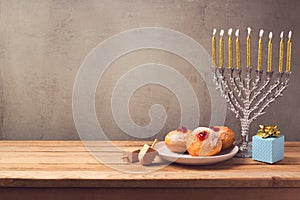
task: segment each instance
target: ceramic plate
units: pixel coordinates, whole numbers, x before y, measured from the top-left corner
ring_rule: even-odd
[[[232,148],[221,151],[220,153],[214,156],[200,157],[202,156],[191,156],[187,154],[183,154],[175,153],[169,150],[166,146],[163,140],[162,142],[158,142],[155,146],[155,148],[158,152],[160,157],[165,160],[177,163],[189,165],[208,165],[213,164],[227,160],[231,158],[238,152],[238,148],[237,146],[233,146]]]

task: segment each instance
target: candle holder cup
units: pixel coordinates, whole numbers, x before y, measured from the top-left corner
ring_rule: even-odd
[[[239,151],[237,157],[252,157],[252,146],[249,140],[250,128],[252,122],[265,113],[265,109],[280,96],[287,87],[291,76],[291,72],[274,73],[269,71],[264,73],[262,70],[257,70],[253,73],[252,67],[245,67],[244,72],[241,69],[212,67],[213,75],[213,79],[217,89],[225,99],[228,105],[228,108],[234,113],[236,118],[239,119],[241,126],[241,135],[239,143],[238,141]]]

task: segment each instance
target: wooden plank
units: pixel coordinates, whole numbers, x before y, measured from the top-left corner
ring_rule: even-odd
[[[81,199],[96,200],[102,199],[109,200],[124,199],[139,200],[141,199],[146,200],[161,199],[165,200],[186,199],[201,199],[224,200],[232,200],[236,199],[251,200],[255,199],[264,200],[298,200],[299,196],[299,189],[295,188],[237,188],[175,188],[134,188],[136,189],[120,188],[113,189],[105,188],[77,188],[75,189],[69,188],[0,188],[0,194],[2,199],[9,200],[39,199],[48,200],[58,199],[71,200],[83,200]]]
[[[137,163],[132,164],[123,162],[125,163],[119,164],[111,164],[107,166],[102,164],[96,163],[77,163],[75,166],[74,163],[13,163],[6,163],[0,167],[0,171],[71,171],[75,170],[90,171],[108,170],[111,171],[111,168],[115,168],[120,167],[133,170],[141,165]],[[300,165],[289,165],[285,166],[279,165],[270,165],[265,164],[259,165],[224,165],[220,163],[216,165],[210,166],[187,166],[174,164],[162,166],[160,170],[162,172],[169,172],[173,171],[178,172],[183,172],[187,173],[193,171],[199,171],[197,172],[206,171],[219,171],[226,170],[226,172],[243,171],[255,172],[258,171],[284,171],[288,170],[290,172],[300,172]],[[154,166],[145,166],[145,168],[153,169]],[[265,165],[268,167],[266,168],[261,165]]]
[[[106,141],[81,141],[77,140],[73,141],[66,141],[46,140],[41,141],[39,140],[25,140],[27,141],[21,140],[1,140],[0,142],[0,146],[28,146],[41,146],[39,147],[46,146],[54,147],[59,146],[83,146],[85,142],[85,144],[93,146],[101,145],[104,146],[109,146],[112,144],[118,146],[140,146],[146,143],[151,145],[152,141],[134,141],[136,140],[128,141],[109,141],[109,143]],[[286,141],[285,143],[285,147],[299,147],[300,145],[300,141]]]
[[[122,150],[133,149],[141,146],[145,141],[114,141],[113,144],[120,147],[122,149],[114,149],[111,144],[103,141],[89,141],[88,143],[93,147],[97,147],[95,152],[91,155],[80,141],[0,141],[0,187],[73,187],[77,186],[84,187],[149,187],[153,185],[161,187],[174,187],[178,188],[183,187],[241,187],[300,187],[300,156],[299,152],[300,146],[300,142],[286,142],[286,152],[284,160],[272,165],[254,161],[250,159],[235,158],[215,165],[207,166],[188,166],[173,164],[168,166],[166,163],[158,164],[146,167],[142,166],[137,163],[133,164],[125,163],[121,160]],[[102,162],[95,160],[95,155],[100,157]],[[150,144],[151,140],[145,142]]]
[[[81,146],[71,146],[73,147],[67,146],[58,146],[54,147],[46,146],[41,147],[35,146],[28,146],[24,147],[18,146],[0,146],[0,152],[48,152],[57,152],[55,151],[64,152],[88,152],[92,151],[99,152],[118,152],[126,150],[133,150],[141,148],[141,146],[120,146],[116,147],[112,146],[100,146],[89,148],[88,148]]]
[[[18,152],[25,151],[23,152],[40,151],[67,151],[74,152],[81,151],[115,151],[129,149],[136,149],[140,148],[146,143],[150,145],[152,141],[132,141],[128,142],[114,141],[110,142],[100,141],[88,141],[84,143],[80,141],[50,141],[52,142],[46,141],[0,141],[0,152]]]
[[[125,162],[121,160],[122,152],[81,152],[57,151],[53,151],[45,152],[38,151],[34,152],[0,152],[0,163],[41,163],[39,162],[46,163],[58,163],[56,162],[65,163],[100,163],[95,158],[111,163],[119,163],[121,164]],[[233,158],[229,160],[219,164],[224,165],[268,165],[268,164],[260,162],[255,161],[251,159],[237,158]],[[282,161],[275,163],[274,165],[300,165],[300,158],[299,153],[295,152],[287,153]]]
[[[118,146],[128,146],[126,147],[133,146],[141,146],[146,143],[151,145],[152,141],[77,141],[79,140],[73,141],[62,141],[42,140],[44,141],[36,140],[32,140],[34,141],[29,140],[23,141],[24,140],[17,141],[19,140],[1,140],[0,142],[0,146],[18,146],[22,147],[31,146],[37,146],[42,147],[46,146],[50,147],[65,146],[82,146],[86,145],[95,146],[109,146],[113,145]]]
[[[1,171],[0,176],[3,177],[0,182],[0,187],[82,187],[125,187],[142,188],[154,186],[157,187],[174,187],[178,188],[183,187],[192,187],[196,188],[201,187],[300,187],[299,179],[300,173],[296,172],[287,173],[281,172],[246,172],[226,173],[219,171],[212,173],[208,171],[196,172],[190,172],[183,177],[179,176],[178,172],[174,172],[162,173],[159,171],[152,172],[148,174],[132,174],[115,171],[108,172],[106,171],[61,171],[61,173],[50,171],[34,171],[34,178],[32,172],[26,171]]]
[[[121,158],[122,156],[122,151],[113,151],[109,152],[105,151],[90,152],[82,151],[77,152],[67,151],[53,151],[45,152],[41,151],[23,152],[14,152],[8,151],[10,152],[0,152],[0,164],[9,163],[59,163],[99,163],[98,159],[103,162],[112,163],[118,163],[122,164],[123,162]],[[300,165],[300,154],[297,152],[288,152],[283,160],[275,164],[277,165]],[[251,159],[234,158],[227,161],[220,163],[223,165],[266,165],[265,163],[254,161]]]
[[[105,151],[109,152],[114,151],[128,150],[132,150],[141,148],[142,147],[137,145],[131,146],[121,146],[121,145],[116,147],[112,146],[98,146],[96,147],[94,146],[90,149],[83,146],[32,146],[16,146],[10,145],[12,146],[0,146],[0,152],[47,152],[60,151],[64,152],[68,151],[70,152],[74,152],[101,151]],[[291,146],[293,147],[286,147],[285,149],[285,153],[291,152],[295,152],[296,154],[300,154],[300,145],[299,147],[295,147]]]

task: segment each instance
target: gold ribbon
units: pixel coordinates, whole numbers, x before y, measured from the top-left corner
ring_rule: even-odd
[[[259,125],[260,128],[257,133],[257,136],[259,136],[263,138],[274,137],[279,137],[280,133],[280,132],[277,127],[277,125],[273,126],[271,126]]]

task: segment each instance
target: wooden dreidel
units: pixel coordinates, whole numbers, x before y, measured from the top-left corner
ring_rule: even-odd
[[[138,155],[140,151],[140,149],[138,149],[133,151],[129,151],[123,152],[123,154],[122,159],[126,161],[127,162],[134,163],[139,161],[138,156]]]
[[[146,144],[144,144],[144,145],[140,151],[138,155],[138,159],[142,165],[148,165],[152,163],[154,159],[158,154],[158,153],[154,148],[154,147],[158,140],[156,139],[155,139],[152,144],[151,146],[150,146]]]

